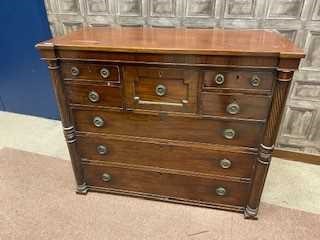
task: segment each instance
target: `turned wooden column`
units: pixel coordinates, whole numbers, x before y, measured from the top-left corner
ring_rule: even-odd
[[[52,58],[50,59],[46,59],[51,76],[52,82],[54,86],[55,95],[57,100],[58,106],[63,127],[64,134],[68,147],[69,152],[71,159],[72,165],[77,186],[76,187],[76,192],[80,194],[86,194],[88,190],[88,187],[84,180],[82,167],[81,164],[81,159],[77,153],[76,148],[77,141],[75,132],[74,123],[71,112],[67,109],[67,99],[65,98],[63,81],[61,78],[59,60]]]
[[[275,86],[272,100],[272,104],[268,119],[266,125],[264,137],[259,147],[258,151],[258,155],[252,177],[251,182],[252,183],[247,205],[245,209],[244,214],[245,218],[253,219],[257,219],[257,217],[260,201],[261,196],[268,170],[271,160],[271,156],[274,148],[274,144],[276,139],[283,112],[291,82],[293,76],[294,70],[290,69],[277,69],[277,80]]]

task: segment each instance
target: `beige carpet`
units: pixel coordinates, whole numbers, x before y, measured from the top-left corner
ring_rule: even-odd
[[[153,201],[106,194],[90,193],[86,196],[76,195],[73,189],[73,177],[70,162],[41,155],[5,148],[0,151],[0,240],[22,239],[31,240],[37,239],[77,240],[88,239],[92,240],[159,239],[186,239],[231,240],[254,239],[265,240],[269,239],[294,240],[320,239],[320,215],[280,207],[268,204],[262,204],[259,221],[252,221],[244,220],[241,214],[202,208]]]

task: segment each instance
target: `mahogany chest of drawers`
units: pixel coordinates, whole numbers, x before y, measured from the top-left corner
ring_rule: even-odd
[[[50,70],[73,166],[78,192],[84,194],[93,191],[121,194],[146,198],[243,212],[246,218],[256,218],[262,191],[287,94],[294,73],[304,53],[283,37],[274,31],[177,29],[100,27],[85,29],[38,44],[43,59],[47,61]]]

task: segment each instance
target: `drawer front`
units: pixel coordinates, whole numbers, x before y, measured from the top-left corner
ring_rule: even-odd
[[[99,82],[103,82],[109,85],[118,85],[120,82],[120,74],[119,67],[116,65],[103,64],[99,63],[87,62],[76,61],[72,62],[63,62],[61,65],[62,77],[66,80],[77,80],[82,81]]]
[[[201,113],[207,115],[241,118],[261,120],[266,120],[268,115],[271,101],[271,96],[246,95],[244,94],[225,94],[209,92],[201,92]]]
[[[170,68],[154,67],[134,67],[126,66],[124,72],[124,76],[128,107],[138,109],[150,109],[164,111],[193,112],[196,112],[199,72],[191,70]]]
[[[111,111],[100,111],[73,109],[73,112],[77,130],[84,132],[91,132],[122,135],[138,136],[143,137],[177,140],[193,142],[212,143],[227,145],[233,145],[253,147],[257,147],[262,134],[263,124],[254,122],[238,121],[217,120],[194,117],[188,117],[164,115],[156,113],[152,114],[147,114],[127,112]]]
[[[86,159],[105,162],[107,163],[114,162],[134,165],[156,167],[167,169],[171,169],[217,175],[235,177],[250,178],[253,164],[257,154],[249,153],[237,153],[229,151],[220,151],[207,148],[199,147],[188,145],[179,145],[141,141],[134,139],[127,139],[92,136],[77,136],[77,141],[78,151],[81,157]]]
[[[66,91],[66,95],[69,101],[69,103],[74,104],[87,105],[98,106],[121,107],[123,106],[121,92],[121,88],[116,86],[105,86],[90,84],[70,84],[68,82],[65,86]]]
[[[216,180],[209,178],[204,178],[193,176],[180,175],[176,174],[144,170],[136,168],[135,169],[112,166],[84,165],[84,171],[85,181],[91,186],[132,191],[142,193],[154,194],[166,197],[181,199],[185,199],[204,202],[243,206],[245,205],[249,188],[249,184]]]
[[[210,89],[215,88],[239,89],[260,90],[267,90],[271,91],[273,85],[274,73],[271,71],[262,71],[258,72],[254,71],[226,71],[222,70],[218,71],[205,71],[202,86],[203,89]]]

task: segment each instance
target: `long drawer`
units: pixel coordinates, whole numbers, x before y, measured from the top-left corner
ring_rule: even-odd
[[[84,175],[86,183],[90,186],[113,189],[117,189],[157,195],[171,198],[182,199],[211,203],[217,203],[229,205],[241,206],[245,205],[249,188],[249,183],[243,183],[218,180],[211,178],[207,178],[196,176],[181,175],[172,173],[152,171],[144,169],[134,168],[125,168],[112,165],[107,166],[91,165],[83,165],[84,169]]]
[[[110,111],[84,110],[77,108],[73,108],[73,114],[77,131],[110,134],[125,135],[165,139],[178,140],[183,141],[209,143],[227,145],[234,145],[250,147],[257,147],[262,136],[264,124],[259,122],[241,121],[233,121],[225,119],[210,119],[198,117],[185,117],[178,115],[163,115],[160,113],[143,113],[123,112],[115,110]]]
[[[77,136],[77,145],[79,154],[82,159],[97,161],[108,163],[113,162],[141,166],[146,166],[194,172],[224,176],[245,178],[249,179],[251,176],[252,168],[256,157],[255,153],[232,152],[228,148],[219,150],[199,145],[191,144],[180,145],[176,143],[164,143],[153,141],[140,139],[139,141],[135,138],[129,138],[105,136],[104,137],[91,134]]]

